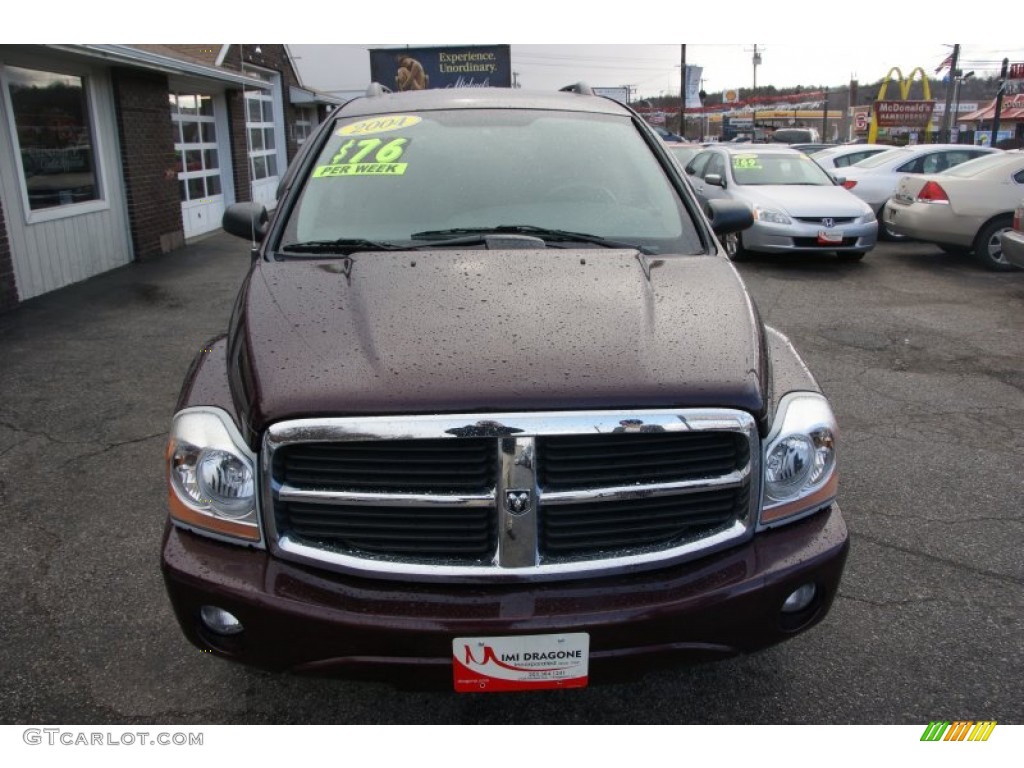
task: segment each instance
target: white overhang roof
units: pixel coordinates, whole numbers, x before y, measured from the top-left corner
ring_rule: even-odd
[[[91,44],[77,45],[50,45],[46,47],[54,49],[120,64],[132,66],[173,75],[202,78],[252,88],[266,89],[271,86],[268,82],[238,72],[165,55],[123,45]]]

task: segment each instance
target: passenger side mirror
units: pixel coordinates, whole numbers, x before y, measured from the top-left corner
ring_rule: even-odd
[[[265,236],[269,227],[269,215],[265,205],[251,202],[242,202],[229,206],[222,217],[222,227],[226,232],[244,239],[261,242]]]
[[[707,204],[708,213],[714,233],[719,236],[744,230],[752,226],[754,222],[752,209],[743,202],[732,200],[710,200]]]
[[[708,185],[720,187],[724,189],[727,186],[724,177],[719,174],[709,174],[703,179]]]

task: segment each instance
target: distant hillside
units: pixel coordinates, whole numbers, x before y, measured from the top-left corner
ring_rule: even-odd
[[[790,88],[777,88],[771,85],[758,86],[756,97],[757,103],[770,102],[773,98],[802,96],[809,100],[821,100],[825,94],[825,85],[801,86]],[[998,77],[972,77],[961,84],[960,101],[986,103],[995,98],[998,84]],[[849,83],[828,85],[828,108],[841,109],[849,103]],[[883,80],[879,79],[870,83],[859,83],[854,104],[868,104],[877,99]],[[950,84],[939,79],[928,79],[931,98],[941,102],[945,101]],[[678,108],[680,98],[676,96],[650,98],[645,100],[653,106],[671,111]],[[924,99],[922,80],[915,77],[908,95],[909,99]],[[722,104],[722,92],[707,92],[705,106],[712,107]],[[885,96],[890,99],[900,99],[900,87],[898,82],[890,81]],[[754,94],[751,88],[738,88],[740,102],[748,102]]]

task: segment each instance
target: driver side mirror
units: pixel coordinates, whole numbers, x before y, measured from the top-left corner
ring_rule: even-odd
[[[703,179],[708,185],[715,186],[725,189],[727,184],[723,176],[719,174],[709,174]]]
[[[269,228],[269,215],[265,205],[251,202],[242,202],[229,206],[222,217],[222,227],[226,232],[244,239],[260,242],[264,239]]]

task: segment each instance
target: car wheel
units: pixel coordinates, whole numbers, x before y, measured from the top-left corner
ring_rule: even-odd
[[[747,252],[743,245],[740,233],[729,233],[723,236],[722,241],[723,246],[728,257],[732,261],[740,261],[746,258]]]
[[[868,251],[859,251],[857,252],[838,252],[836,255],[840,261],[853,262],[862,260]]]
[[[1007,271],[1014,270],[1015,266],[1010,263],[1002,252],[1002,247],[999,235],[1003,232],[1012,229],[1012,219],[1008,215],[994,219],[983,227],[979,232],[974,242],[973,252],[976,260],[987,268],[998,271]]]

